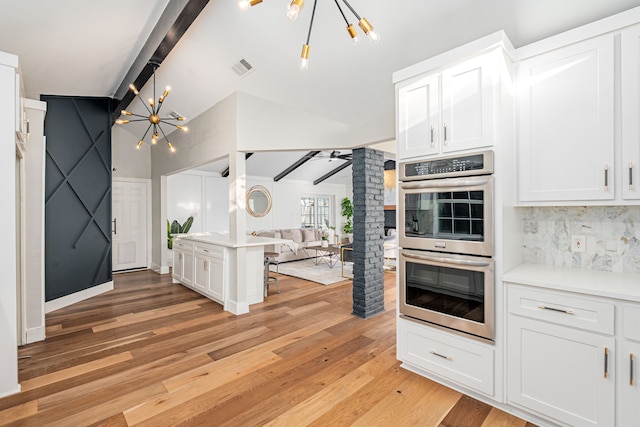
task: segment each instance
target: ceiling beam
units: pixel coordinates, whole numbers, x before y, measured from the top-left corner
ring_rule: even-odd
[[[293,164],[280,173],[274,177],[274,183],[280,180],[308,161],[315,156],[321,152],[319,151],[310,151]]]
[[[221,177],[228,177],[230,171],[228,165],[227,168],[221,173]],[[254,153],[250,152],[245,154],[245,160],[249,159]]]
[[[112,123],[120,116],[120,111],[127,108],[135,96],[128,88],[131,81],[140,90],[153,75],[154,66],[149,63],[161,64],[210,0],[170,0],[152,32],[123,80],[114,94],[114,108],[111,115]]]
[[[345,163],[332,170],[326,174],[319,178],[314,181],[313,184],[316,185],[320,183],[334,175],[339,172],[348,167],[352,165],[352,160],[347,160]]]

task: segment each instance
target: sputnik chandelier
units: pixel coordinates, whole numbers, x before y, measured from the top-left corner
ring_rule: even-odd
[[[366,18],[360,16],[348,2],[347,0],[341,0],[358,20],[358,25],[370,39],[372,42],[377,43],[380,39],[379,34],[375,31],[373,27]],[[310,46],[310,38],[316,9],[316,5],[318,0],[314,0],[307,38],[306,42],[303,46],[301,56],[300,69],[305,71],[308,67],[308,62]],[[286,11],[286,17],[290,20],[295,20],[300,13],[304,5],[304,0],[291,0]],[[354,43],[358,42],[357,32],[352,23],[350,23],[338,1],[334,0],[336,5],[346,24],[347,31]],[[260,4],[264,0],[238,0],[238,5],[241,10],[246,10],[250,7]]]
[[[151,144],[155,146],[159,137],[158,130],[163,135],[171,152],[175,154],[176,150],[168,139],[160,124],[169,125],[186,132],[189,131],[187,127],[169,122],[169,120],[184,121],[185,117],[170,113],[171,117],[160,117],[159,113],[163,103],[167,97],[171,88],[168,85],[161,96],[157,99],[157,103],[155,102],[156,94],[155,72],[159,64],[155,63],[150,63],[153,67],[153,98],[148,98],[148,105],[144,101],[139,94],[138,90],[133,83],[128,86],[139,100],[140,100],[147,110],[149,116],[136,114],[126,110],[121,110],[121,115],[127,116],[138,117],[137,119],[119,119],[115,122],[119,125],[149,120],[149,125],[145,132],[138,142],[136,148],[138,150],[142,147],[145,137],[153,127],[153,132],[151,138]]]

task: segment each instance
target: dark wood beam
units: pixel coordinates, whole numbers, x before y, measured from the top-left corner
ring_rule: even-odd
[[[306,154],[300,159],[280,173],[274,178],[274,182],[276,182],[283,178],[308,161],[315,156],[321,152],[319,151],[311,151]]]
[[[222,177],[228,177],[229,173],[229,166],[227,166],[227,167],[221,174]],[[249,159],[253,154],[254,153],[249,152],[251,153],[246,153],[245,158],[245,160]]]
[[[123,97],[113,103],[114,107],[111,115],[112,123],[120,116],[120,111],[127,108],[135,96],[128,88],[131,81],[140,90],[153,75],[154,66],[149,63],[161,64],[210,0],[171,0],[143,48],[116,92],[114,97]],[[157,46],[151,53],[152,46]],[[159,43],[157,39],[162,37]]]
[[[314,181],[313,184],[316,185],[331,177],[332,176],[346,168],[352,165],[352,160],[347,160],[345,163],[332,170],[326,174],[319,178]]]

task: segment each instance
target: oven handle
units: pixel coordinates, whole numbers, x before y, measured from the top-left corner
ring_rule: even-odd
[[[455,181],[450,179],[434,180],[412,182],[402,183],[400,188],[405,189],[443,188],[447,187],[452,188],[479,186],[489,183],[490,177],[478,177],[480,178],[455,179]]]
[[[421,260],[438,262],[450,264],[473,266],[485,267],[490,265],[490,263],[485,261],[464,260],[458,259],[449,258],[424,255],[419,255],[412,253],[406,252],[402,252],[403,255],[408,258],[420,259]]]

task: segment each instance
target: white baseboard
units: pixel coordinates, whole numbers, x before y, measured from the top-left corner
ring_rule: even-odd
[[[236,302],[231,300],[226,300],[224,306],[224,310],[232,313],[236,315],[239,315],[249,313],[249,305],[248,303],[244,303],[240,304]]]
[[[20,393],[21,391],[21,387],[19,383],[17,386],[17,387],[11,390],[0,393],[0,398],[4,398],[4,397]]]
[[[63,297],[62,297],[49,301],[45,303],[45,313],[49,313],[56,310],[87,299],[92,297],[114,289],[114,285],[113,281],[110,281]]]
[[[150,268],[155,272],[158,274],[169,274],[170,272],[170,267],[168,266],[160,266],[156,264],[152,263]]]
[[[45,327],[42,326],[40,327],[26,329],[26,342],[23,344],[29,344],[34,342],[43,341],[45,338],[45,331],[46,331]]]

